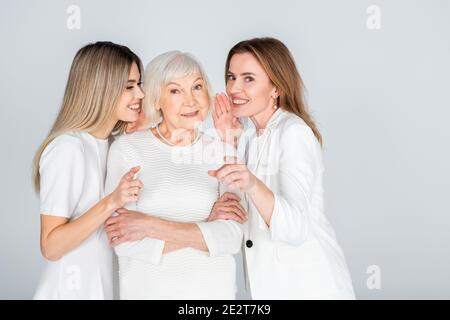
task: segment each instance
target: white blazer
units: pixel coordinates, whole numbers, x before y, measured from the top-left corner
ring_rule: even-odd
[[[104,196],[104,179],[102,171],[102,166],[106,165],[106,157],[101,160],[96,139],[88,133],[80,132],[69,132],[61,135],[54,139],[45,149],[40,160],[40,168],[41,182],[40,199],[41,203],[40,212],[49,215],[58,216],[74,220],[78,218],[93,206]],[[48,261],[43,272],[33,299],[112,299],[113,292],[112,283],[112,250],[102,226],[97,231],[75,248],[70,251],[56,261]],[[109,143],[105,141],[101,143]]]
[[[350,277],[341,248],[337,244],[333,230],[323,213],[323,193],[322,178],[324,170],[322,160],[321,147],[308,125],[299,117],[289,112],[278,109],[271,118],[263,134],[259,136],[253,135],[247,144],[241,142],[239,147],[246,146],[245,156],[248,168],[275,194],[275,204],[269,227],[264,221],[253,204],[247,199],[249,218],[244,230],[244,258],[247,288],[249,288],[253,299],[355,299]]]

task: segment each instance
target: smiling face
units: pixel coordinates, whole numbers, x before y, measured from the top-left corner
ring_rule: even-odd
[[[140,77],[140,73],[137,65],[133,61],[130,71],[127,83],[121,96],[118,101],[115,115],[117,119],[126,122],[133,122],[137,120],[141,111],[141,104],[144,94],[141,88]]]
[[[204,119],[208,113],[209,105],[209,100],[208,91],[204,82],[200,74],[196,73],[185,77],[172,80],[161,88],[161,95],[156,107],[162,111],[163,121],[168,126],[173,129],[181,129],[191,130],[196,128]]]
[[[232,56],[227,74],[226,90],[228,95],[232,101],[232,114],[236,117],[249,117],[258,115],[262,113],[273,112],[273,107],[276,100],[273,100],[278,96],[276,88],[270,80],[267,74],[256,58],[250,53],[239,53]]]

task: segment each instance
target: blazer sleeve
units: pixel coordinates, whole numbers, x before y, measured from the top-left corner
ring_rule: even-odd
[[[239,252],[241,248],[243,236],[243,225],[233,220],[217,220],[209,222],[200,222],[196,223],[200,229],[209,251],[209,256],[216,256],[228,254],[235,254]],[[237,194],[241,199],[241,205],[243,205],[244,197],[237,189],[230,190],[225,184],[219,183],[218,186],[220,196],[227,192],[231,192]],[[236,150],[228,144],[223,144],[224,155],[235,156],[236,154]],[[223,165],[223,160],[221,160],[221,161]]]
[[[114,247],[115,254],[120,257],[123,256],[132,258],[156,265],[160,262],[162,256],[165,243],[163,240],[147,237],[141,240],[125,242]],[[105,185],[106,194],[113,192],[118,185],[123,175],[127,172],[134,166],[139,164],[129,163],[125,159],[120,148],[120,141],[116,140],[111,146],[109,151],[107,165],[107,175]],[[129,210],[136,210],[137,208],[135,202],[126,204],[125,208]]]
[[[320,146],[311,129],[306,125],[298,123],[292,123],[280,135],[280,144],[278,175],[278,190],[274,194],[275,201],[269,227],[272,240],[277,241],[282,241],[294,245],[300,245],[306,241],[310,229],[311,219],[311,203],[314,189],[319,173],[323,169]]]

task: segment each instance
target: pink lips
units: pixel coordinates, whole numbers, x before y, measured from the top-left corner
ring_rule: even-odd
[[[181,114],[182,116],[187,117],[195,117],[197,115],[199,111],[195,111],[193,112]]]

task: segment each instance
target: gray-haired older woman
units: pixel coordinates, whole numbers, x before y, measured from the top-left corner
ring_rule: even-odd
[[[207,77],[199,63],[189,54],[174,51],[163,54],[152,60],[146,68],[144,79],[144,108],[153,125],[150,129],[120,136],[111,146],[108,158],[106,189],[112,189],[131,167],[140,166],[139,177],[143,184],[143,188],[134,190],[139,196],[138,201],[129,205],[107,221],[105,229],[119,259],[120,299],[234,299],[236,290],[236,269],[233,255],[240,250],[242,239],[242,223],[246,221],[246,213],[239,202],[240,198],[233,193],[223,192],[216,180],[208,175],[208,171],[216,168],[224,163],[224,156],[234,153],[233,148],[201,132],[198,127],[207,115],[211,101],[210,88]]]

